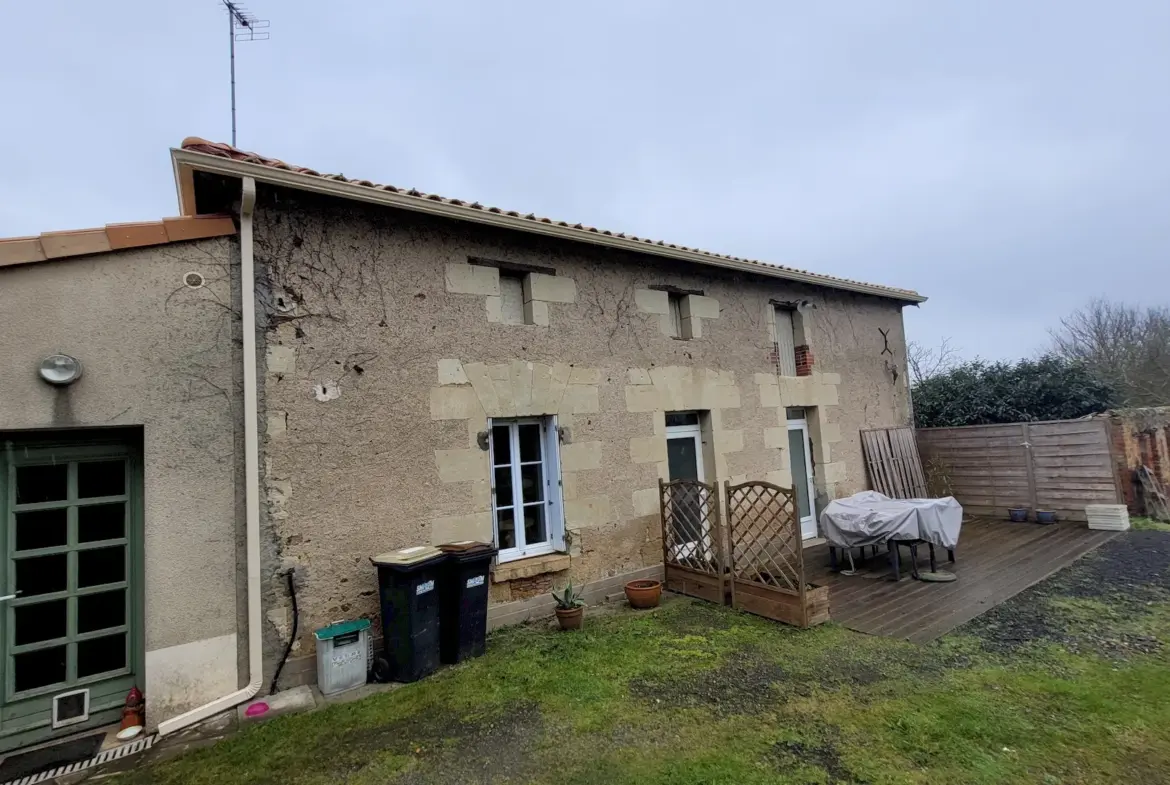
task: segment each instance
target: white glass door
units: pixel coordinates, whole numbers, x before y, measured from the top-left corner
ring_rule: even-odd
[[[803,409],[788,409],[788,431],[792,481],[797,500],[802,535],[804,539],[816,538],[817,534],[817,527],[815,509],[815,490],[811,457],[809,453],[809,439],[807,423]]]
[[[706,481],[702,456],[702,438],[697,412],[667,413],[667,455],[670,481],[689,480]],[[709,539],[707,525],[710,500],[706,491],[693,486],[681,486],[672,496],[672,502],[675,506],[675,557],[687,557],[696,553],[701,543]]]

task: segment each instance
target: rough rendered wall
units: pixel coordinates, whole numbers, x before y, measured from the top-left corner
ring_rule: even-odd
[[[572,572],[578,582],[610,576],[662,561],[655,484],[665,470],[664,410],[710,410],[709,479],[768,479],[789,483],[784,406],[812,406],[819,494],[843,495],[866,487],[857,430],[909,421],[901,309],[894,302],[364,206],[349,205],[287,192],[265,191],[257,212],[258,261],[269,269],[265,447],[269,534],[282,564],[298,570],[302,616],[299,655],[311,651],[311,630],[333,620],[376,613],[375,578],[367,557],[384,550],[463,537],[491,537],[487,455],[476,446],[476,436],[491,416],[555,413],[569,432],[563,451],[566,526],[574,534]],[[810,301],[803,315],[815,363],[813,375],[778,381],[773,360],[769,300]],[[555,276],[533,275],[526,293],[528,325],[502,324],[498,271],[467,264],[469,256],[555,269]],[[663,335],[666,294],[653,285],[670,285],[697,292],[684,306],[685,341]],[[492,585],[493,602],[517,599],[548,588],[549,576],[538,574]],[[268,617],[280,637],[290,627],[283,586],[272,581]]]
[[[238,248],[233,237],[0,269],[0,430],[142,425],[144,444],[145,649],[147,714],[151,725],[237,689],[237,509],[239,504],[238,433],[239,348],[238,321],[233,318],[231,272],[238,269]],[[36,376],[40,359],[57,351],[75,356],[83,362],[84,376],[72,386],[54,390]],[[205,275],[206,286],[194,290],[183,285],[183,275],[191,270]]]

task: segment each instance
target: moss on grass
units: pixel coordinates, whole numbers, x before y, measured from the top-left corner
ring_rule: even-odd
[[[1137,516],[1130,519],[1131,529],[1138,531],[1151,531],[1170,532],[1170,523],[1159,521],[1151,518]]]
[[[1170,662],[1161,645],[1119,659],[1040,636],[1011,651],[989,650],[973,627],[926,646],[861,635],[832,624],[803,632],[702,602],[676,598],[655,611],[594,616],[581,633],[556,633],[541,625],[508,629],[492,635],[487,656],[389,693],[251,727],[213,747],[130,772],[117,783],[282,783],[544,783],[653,785],[787,783],[1150,783],[1166,781],[1170,765]],[[1170,596],[1150,595],[1137,612],[1114,593],[1092,598],[1037,594],[1026,600],[1071,630],[1147,637],[1162,643],[1170,639]]]

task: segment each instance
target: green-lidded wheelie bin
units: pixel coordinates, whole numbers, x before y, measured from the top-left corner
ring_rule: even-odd
[[[447,556],[440,585],[440,659],[443,664],[452,664],[481,655],[485,652],[488,598],[490,582],[490,565],[498,550],[491,545],[474,541],[463,541],[438,546]]]
[[[376,680],[408,682],[416,681],[432,673],[439,665],[440,616],[438,587],[447,555],[433,546],[419,546],[381,554],[370,559],[378,571],[380,603],[383,629],[383,654],[375,660],[374,673]]]

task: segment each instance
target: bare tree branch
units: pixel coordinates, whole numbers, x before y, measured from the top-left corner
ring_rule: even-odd
[[[1060,328],[1050,331],[1053,351],[1064,358],[1084,363],[1095,375],[1112,385],[1125,405],[1134,407],[1170,404],[1170,307],[1153,307],[1143,310],[1139,307],[1097,299],[1062,320]]]
[[[928,347],[918,342],[912,341],[907,344],[907,363],[913,385],[947,372],[955,367],[960,359],[959,352],[951,343],[951,338],[944,338],[937,347]]]

